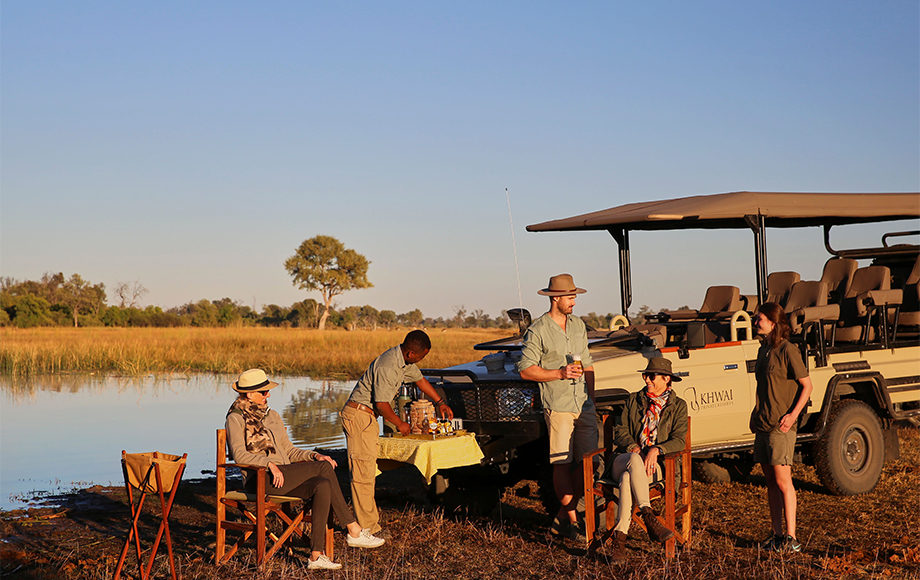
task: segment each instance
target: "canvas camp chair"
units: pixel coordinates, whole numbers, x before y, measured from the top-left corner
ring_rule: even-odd
[[[687,544],[691,538],[691,506],[692,500],[690,419],[689,417],[685,448],[680,451],[663,455],[664,466],[663,479],[650,483],[650,500],[664,499],[664,517],[655,515],[667,527],[675,532],[675,536],[665,543],[666,556],[671,559],[676,553],[676,543]],[[593,552],[609,541],[614,531],[618,496],[618,485],[595,479],[594,456],[603,454],[606,466],[613,459],[614,451],[613,437],[614,415],[608,413],[603,417],[604,446],[583,455],[586,537],[589,543],[589,552]],[[597,525],[595,516],[597,499],[606,514],[607,531],[595,539]],[[632,522],[645,529],[645,525],[639,514],[639,506],[633,503]],[[675,527],[679,521],[680,528]]]
[[[168,519],[187,460],[187,453],[180,456],[156,452],[129,454],[122,450],[122,465],[132,516],[132,523],[115,571],[113,580],[118,580],[133,539],[135,544],[140,580],[149,580],[154,560],[164,534],[168,553],[171,575],[173,580],[177,578],[169,528]],[[147,494],[158,494],[161,507],[161,522],[145,569],[143,565],[142,552],[138,530],[138,523]],[[138,495],[135,503],[135,489]]]
[[[266,479],[268,471],[265,467],[231,462],[227,461],[226,429],[217,429],[217,451],[216,532],[215,563],[224,563],[234,556],[245,541],[255,533],[256,539],[256,563],[261,568],[294,535],[303,538],[302,524],[309,521],[313,525],[323,525],[323,522],[312,522],[308,502],[300,513],[292,515],[290,507],[293,503],[303,501],[299,497],[266,495]],[[252,470],[256,479],[256,493],[227,490],[226,471],[229,466]],[[283,523],[284,530],[278,535],[267,529],[267,515],[274,513]],[[333,560],[333,531],[326,521],[325,554]],[[244,533],[232,546],[227,546],[227,530]],[[244,521],[232,521],[227,518],[227,507],[237,510]],[[266,537],[273,541],[268,547]]]

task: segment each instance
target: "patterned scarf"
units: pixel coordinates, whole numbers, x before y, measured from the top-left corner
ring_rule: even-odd
[[[656,397],[649,392],[647,388],[644,391],[649,400],[649,406],[643,419],[643,427],[639,439],[640,447],[644,449],[657,443],[658,427],[660,419],[661,411],[667,402],[671,391],[670,384],[667,389],[660,395]]]
[[[237,412],[243,415],[245,423],[245,439],[247,451],[254,453],[264,452],[266,456],[276,453],[271,436],[265,428],[263,422],[269,412],[268,404],[259,405],[247,398],[241,397],[236,399],[229,409],[228,414]]]

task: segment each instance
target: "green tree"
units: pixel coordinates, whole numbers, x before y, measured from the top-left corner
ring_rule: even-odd
[[[297,249],[295,255],[285,260],[285,269],[293,278],[293,282],[298,288],[310,291],[320,290],[325,308],[317,328],[323,330],[332,307],[332,299],[348,290],[372,287],[367,277],[367,271],[370,263],[366,257],[351,249],[347,249],[340,241],[333,237],[320,235],[304,241]]]
[[[422,325],[425,319],[424,315],[418,308],[412,311],[398,315],[398,322],[402,325],[408,327],[417,327]]]
[[[82,279],[81,275],[74,273],[61,287],[60,302],[69,307],[73,316],[74,327],[78,327],[79,312],[90,313],[97,315],[105,304],[106,296],[103,283],[93,285]]]
[[[38,326],[47,326],[53,324],[50,311],[50,306],[47,300],[39,296],[32,294],[26,294],[13,298],[10,308],[11,312],[9,314],[14,325],[20,328],[26,328]]]
[[[397,316],[395,312],[391,310],[381,310],[378,315],[378,319],[379,323],[389,329],[395,324],[397,320]]]
[[[292,305],[288,319],[294,327],[309,328],[316,327],[320,313],[319,303],[312,299],[305,300]]]

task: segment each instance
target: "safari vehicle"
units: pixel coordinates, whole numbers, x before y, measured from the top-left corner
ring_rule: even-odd
[[[683,379],[674,390],[687,401],[693,422],[692,444],[696,477],[709,481],[743,478],[751,471],[753,435],[747,426],[756,395],[754,364],[760,341],[752,334],[751,317],[759,303],[778,302],[787,310],[793,330],[792,342],[799,347],[815,389],[798,422],[797,458],[814,465],[821,482],[832,494],[845,495],[868,493],[877,486],[885,460],[899,457],[896,421],[920,421],[920,245],[889,242],[920,231],[886,233],[878,247],[840,250],[830,247],[830,231],[840,225],[920,219],[920,193],[864,194],[735,192],[625,205],[588,214],[527,226],[531,232],[607,230],[619,246],[620,295],[623,315],[615,317],[609,329],[589,331],[589,345],[594,362],[598,413],[618,413],[626,397],[643,386],[635,375],[653,355],[668,357]],[[448,507],[472,512],[491,509],[502,488],[525,478],[538,478],[545,505],[555,503],[547,461],[547,439],[537,383],[522,380],[515,368],[522,346],[521,338],[531,318],[528,312],[518,309],[508,312],[520,325],[517,336],[477,345],[478,350],[495,351],[479,361],[444,369],[423,371],[472,431],[477,432],[485,457],[481,466],[447,474],[435,481],[435,491]],[[735,286],[712,285],[699,310],[661,311],[639,324],[625,318],[632,301],[629,233],[635,231],[722,229],[749,229],[754,236],[753,293],[745,295]],[[829,258],[822,272],[769,272],[766,251],[766,228],[788,228],[822,226]]]

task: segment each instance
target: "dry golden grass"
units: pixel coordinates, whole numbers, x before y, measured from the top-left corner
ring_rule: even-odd
[[[0,375],[15,376],[77,371],[134,374],[153,372],[202,372],[237,373],[250,368],[261,368],[270,374],[291,374],[318,377],[338,376],[355,379],[383,351],[401,342],[407,330],[355,331],[246,327],[242,328],[76,328],[0,329]],[[429,333],[433,344],[432,351],[420,366],[438,368],[479,359],[483,355],[472,348],[477,343],[509,335],[510,331],[493,329],[435,329]]]
[[[304,578],[347,578],[355,580],[447,579],[542,580],[686,580],[691,579],[760,580],[917,580],[920,576],[920,522],[916,493],[920,482],[920,431],[911,427],[900,429],[902,458],[887,462],[879,487],[869,495],[834,497],[818,486],[813,467],[795,465],[794,477],[798,492],[799,538],[804,547],[801,554],[777,554],[755,547],[769,532],[769,514],[762,475],[746,483],[716,484],[694,482],[693,539],[674,559],[665,560],[662,548],[635,526],[629,531],[627,563],[608,561],[605,547],[595,556],[586,556],[583,544],[547,539],[548,517],[539,502],[536,481],[523,481],[505,493],[501,505],[486,518],[453,521],[427,501],[420,474],[411,468],[385,472],[377,481],[377,499],[385,528],[392,534],[388,544],[376,550],[347,549],[342,531],[335,533],[335,559],[346,567],[338,573],[305,571],[308,546],[298,540],[292,554],[283,551],[259,571],[253,561],[252,539],[228,565],[214,566],[214,479],[182,483],[169,520],[178,570],[184,580],[292,580]],[[131,521],[124,488],[94,488],[66,496],[61,507],[0,514],[0,577],[46,580],[110,580]],[[151,545],[159,526],[157,501],[148,501],[139,529],[144,547]],[[166,551],[162,546],[154,567],[154,578],[169,578]],[[134,554],[129,556],[122,578],[137,578]],[[342,489],[349,493],[344,453],[339,452]]]

